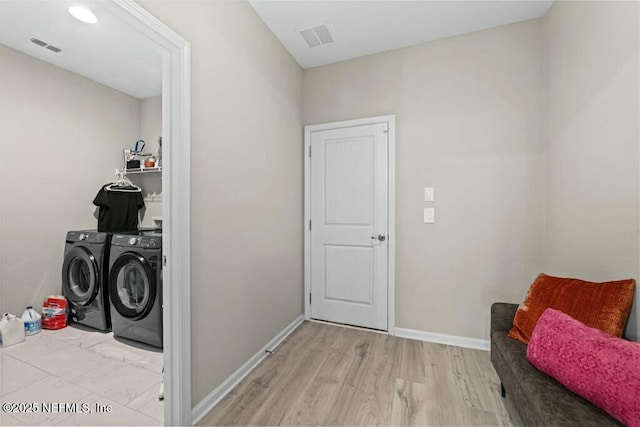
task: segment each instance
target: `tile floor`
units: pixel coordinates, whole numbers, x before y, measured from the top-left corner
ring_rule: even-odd
[[[0,426],[45,425],[76,425],[88,426],[99,425],[122,426],[163,425],[163,402],[157,399],[162,375],[163,358],[162,352],[147,346],[114,338],[112,333],[104,333],[74,325],[57,331],[45,330],[36,335],[28,336],[25,342],[6,348],[0,348],[0,403],[38,403],[37,412],[10,412],[0,411]],[[61,405],[42,408],[42,404],[86,404],[91,413],[67,410]],[[110,412],[97,413],[96,405],[112,407]]]

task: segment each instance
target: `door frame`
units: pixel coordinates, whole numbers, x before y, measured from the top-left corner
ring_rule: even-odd
[[[165,137],[163,149],[163,255],[165,259],[163,270],[163,327],[164,386],[164,425],[192,425],[191,402],[191,352],[190,299],[190,43],[183,38],[132,0],[113,0],[109,2],[100,2],[98,6],[155,43],[162,54],[162,133]]]
[[[311,125],[305,126],[304,147],[304,273],[304,320],[311,320],[311,306],[310,302],[311,286],[311,233],[309,226],[311,215],[311,180],[310,145],[312,132],[381,123],[387,123],[388,127],[388,232],[387,240],[388,250],[387,280],[388,284],[387,315],[387,334],[395,336],[395,115],[386,115]]]

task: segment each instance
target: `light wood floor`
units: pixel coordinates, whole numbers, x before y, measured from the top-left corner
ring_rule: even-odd
[[[493,425],[510,426],[511,422],[501,399],[499,381],[491,365],[488,352],[405,339],[363,330],[312,322],[305,322],[236,387],[209,413],[202,420],[198,425],[331,425]]]

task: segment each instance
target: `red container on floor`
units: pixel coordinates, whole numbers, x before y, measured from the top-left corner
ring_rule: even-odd
[[[53,296],[48,296],[43,305],[42,314],[42,327],[46,329],[60,329],[67,326],[67,301],[64,296],[52,295]]]

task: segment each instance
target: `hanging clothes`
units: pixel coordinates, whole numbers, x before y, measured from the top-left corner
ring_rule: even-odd
[[[145,206],[141,192],[139,187],[135,186],[131,187],[126,187],[115,185],[112,183],[102,186],[93,201],[93,204],[99,207],[98,222],[98,232],[125,232],[138,231],[138,210]]]

